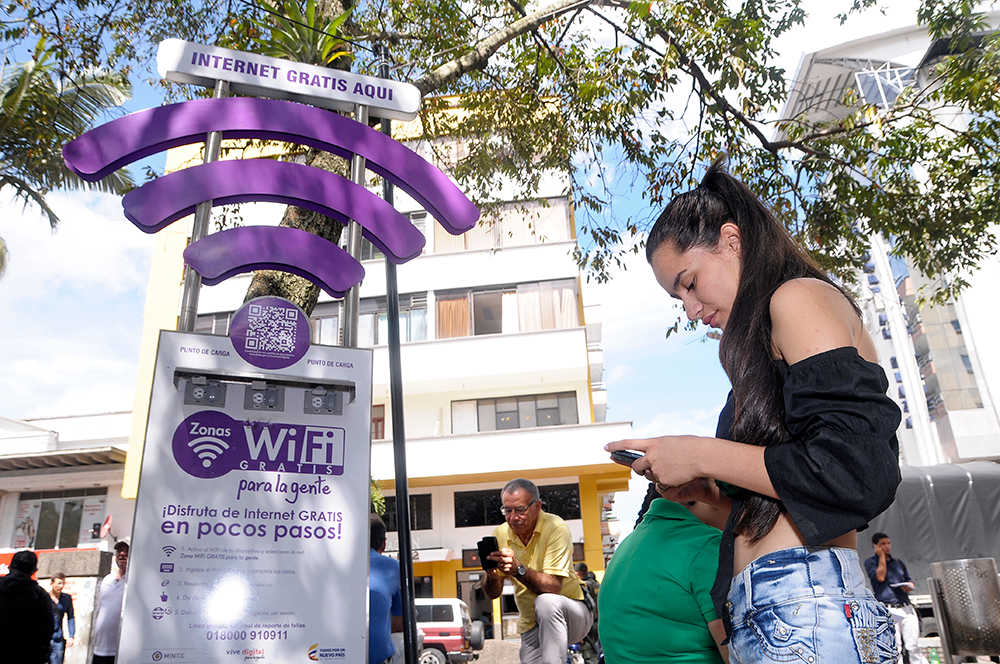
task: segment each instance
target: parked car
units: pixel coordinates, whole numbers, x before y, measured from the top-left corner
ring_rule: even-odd
[[[477,650],[481,650],[484,645],[484,629],[481,621],[471,621],[468,607],[465,602],[459,599],[439,598],[415,598],[415,603],[417,626],[425,633],[423,650],[420,655],[419,664],[439,664],[468,662],[478,658]]]

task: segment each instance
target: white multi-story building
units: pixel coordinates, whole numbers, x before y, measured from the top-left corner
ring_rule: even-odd
[[[899,433],[902,462],[915,467],[980,459],[1000,459],[1000,425],[992,397],[1000,387],[1000,354],[985,343],[996,326],[993,303],[998,264],[993,260],[969,281],[974,285],[956,300],[939,305],[919,306],[917,294],[927,279],[904,260],[890,258],[889,244],[881,237],[871,237],[870,259],[859,279],[866,321],[878,347],[880,360],[891,383],[890,393],[905,411]],[[925,27],[913,26],[859,39],[802,56],[782,118],[806,114],[812,119],[835,120],[844,117],[851,111],[841,103],[850,90],[867,102],[889,107],[904,87],[912,83],[925,86],[943,52],[941,44],[931,40]],[[966,118],[950,111],[940,113],[943,123],[961,128]],[[988,16],[992,26],[1000,25],[1000,11]]]
[[[551,176],[543,185],[544,204],[516,201],[505,204],[499,214],[462,236],[450,236],[408,197],[397,191],[395,204],[425,233],[424,254],[398,268],[406,449],[416,596],[462,597],[476,616],[489,611],[497,622],[514,610],[511,595],[491,604],[477,588],[479,566],[472,558],[478,540],[501,522],[499,491],[508,480],[524,476],[539,485],[546,509],[565,517],[573,535],[575,557],[599,572],[604,566],[606,545],[612,544],[618,529],[607,521],[613,492],[627,490],[630,469],[611,463],[602,446],[631,435],[631,423],[606,423],[598,307],[586,304],[583,282],[572,255],[577,244],[565,179]],[[147,292],[144,333],[133,413],[22,422],[0,420],[5,453],[0,462],[0,555],[28,545],[66,555],[80,551],[107,552],[113,540],[93,530],[112,515],[111,535],[120,538],[130,533],[158,331],[176,329],[183,275],[182,251],[188,243],[189,225],[181,221],[157,233]],[[395,528],[395,490],[387,341],[386,287],[383,260],[367,242],[363,259],[366,275],[360,291],[359,345],[373,348],[372,474],[386,494],[390,530]],[[232,312],[242,305],[249,279],[248,274],[201,291],[197,332],[225,335]],[[343,322],[342,304],[323,295],[312,314],[313,343],[338,345]],[[243,215],[276,224],[283,208],[247,207]],[[168,171],[191,158],[178,149],[168,155]],[[88,571],[92,579],[107,571],[108,553]],[[429,156],[428,145],[412,146]],[[390,550],[398,543],[390,533]]]

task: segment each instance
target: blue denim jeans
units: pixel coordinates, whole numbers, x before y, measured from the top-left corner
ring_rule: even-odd
[[[865,585],[857,553],[854,549],[797,547],[772,552],[755,560],[733,579],[727,601],[732,624],[730,647],[730,664],[758,664],[780,662],[800,662],[804,664],[894,664],[896,660],[894,628],[890,614]]]
[[[51,641],[50,660],[50,664],[63,664],[66,641],[63,639],[53,640]]]

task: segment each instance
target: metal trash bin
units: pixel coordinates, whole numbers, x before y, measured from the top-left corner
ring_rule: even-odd
[[[932,595],[946,653],[951,656],[1000,655],[1000,587],[995,560],[991,558],[980,558],[937,562],[931,563],[932,583]]]

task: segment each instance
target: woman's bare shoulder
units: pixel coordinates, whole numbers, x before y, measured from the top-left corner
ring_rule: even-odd
[[[785,282],[773,294],[769,306],[772,324],[772,341],[776,354],[790,364],[822,352],[845,346],[856,346],[863,330],[860,319],[851,303],[840,290],[828,283],[813,278],[801,278]]]

